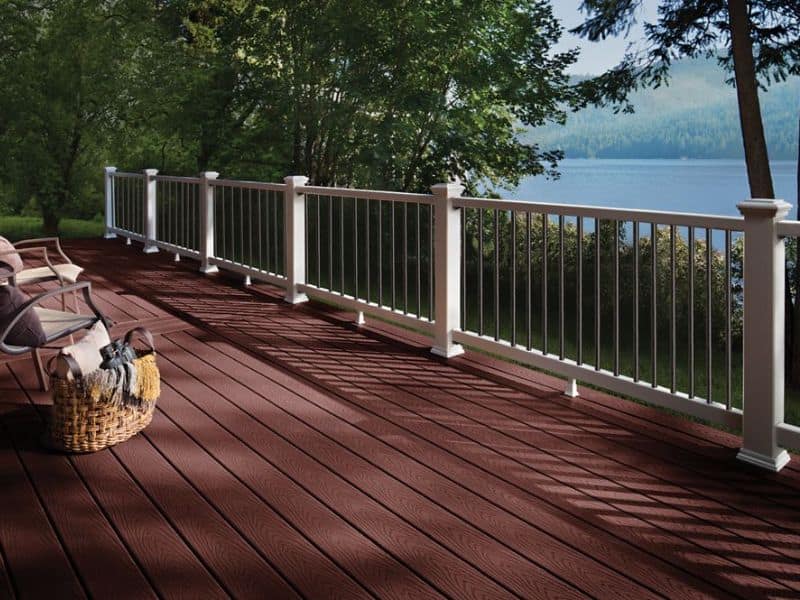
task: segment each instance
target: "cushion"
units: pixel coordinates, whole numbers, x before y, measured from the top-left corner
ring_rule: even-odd
[[[102,321],[98,322],[92,326],[84,337],[76,343],[62,348],[59,356],[68,356],[72,358],[78,370],[77,375],[86,375],[100,368],[102,358],[99,349],[111,343],[108,332]],[[62,377],[68,377],[70,373],[69,369],[65,361],[58,359],[56,367],[56,374]]]
[[[46,336],[38,316],[34,310],[28,310],[12,329],[4,341],[6,345],[32,348],[41,346],[46,343]],[[29,298],[14,286],[6,285],[0,285],[0,333],[2,333],[15,316],[18,310]]]
[[[4,237],[0,236],[0,261],[7,264],[15,272],[21,271],[23,268],[23,263],[21,258],[16,249],[11,242]]]
[[[56,276],[49,266],[42,266],[23,270],[17,273],[16,280],[17,285],[31,284],[55,279]],[[84,270],[75,264],[67,263],[54,265],[53,268],[61,277],[67,283],[76,283],[78,276]]]

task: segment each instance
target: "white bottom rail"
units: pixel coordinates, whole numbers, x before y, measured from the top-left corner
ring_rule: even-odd
[[[702,399],[691,398],[681,393],[672,393],[668,388],[652,386],[643,382],[637,382],[628,376],[617,375],[605,370],[596,370],[592,365],[580,365],[570,360],[562,360],[535,350],[529,350],[513,346],[507,342],[465,331],[455,331],[452,336],[455,342],[468,346],[539,369],[547,370],[569,378],[584,382],[655,405],[677,411],[718,424],[734,428],[741,428],[742,412],[737,409],[728,410],[725,405],[715,402],[709,403]]]

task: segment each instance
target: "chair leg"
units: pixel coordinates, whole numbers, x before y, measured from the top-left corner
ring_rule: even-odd
[[[32,356],[38,380],[42,391],[48,391],[49,387],[47,378],[39,349],[32,349]]]
[[[80,310],[78,296],[77,291],[73,290],[72,295],[76,314],[80,314]]]

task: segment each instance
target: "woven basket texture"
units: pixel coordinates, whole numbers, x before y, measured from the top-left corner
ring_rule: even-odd
[[[48,424],[47,444],[57,450],[78,453],[94,452],[120,443],[137,434],[151,422],[160,389],[160,377],[154,352],[138,352],[135,361],[137,372],[137,397],[142,400],[134,406],[110,400],[109,394],[90,389],[79,380],[70,380],[56,377],[52,378],[53,403]]]

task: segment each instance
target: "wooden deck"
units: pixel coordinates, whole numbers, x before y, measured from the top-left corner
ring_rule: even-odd
[[[100,305],[117,323],[117,333],[142,322],[156,332],[164,385],[154,422],[143,434],[115,448],[89,455],[67,456],[45,452],[38,442],[48,395],[36,391],[34,371],[27,359],[0,359],[0,594],[23,598],[217,598],[498,598],[799,597],[800,589],[800,473],[795,462],[777,476],[758,472],[734,460],[737,437],[591,390],[575,401],[561,395],[562,381],[472,353],[446,363],[431,356],[422,339],[376,322],[357,329],[351,316],[316,304],[292,307],[280,301],[280,291],[264,286],[245,287],[222,276],[202,277],[190,261],[175,263],[164,253],[144,257],[139,246],[100,240],[70,244],[69,252],[87,269]]]

